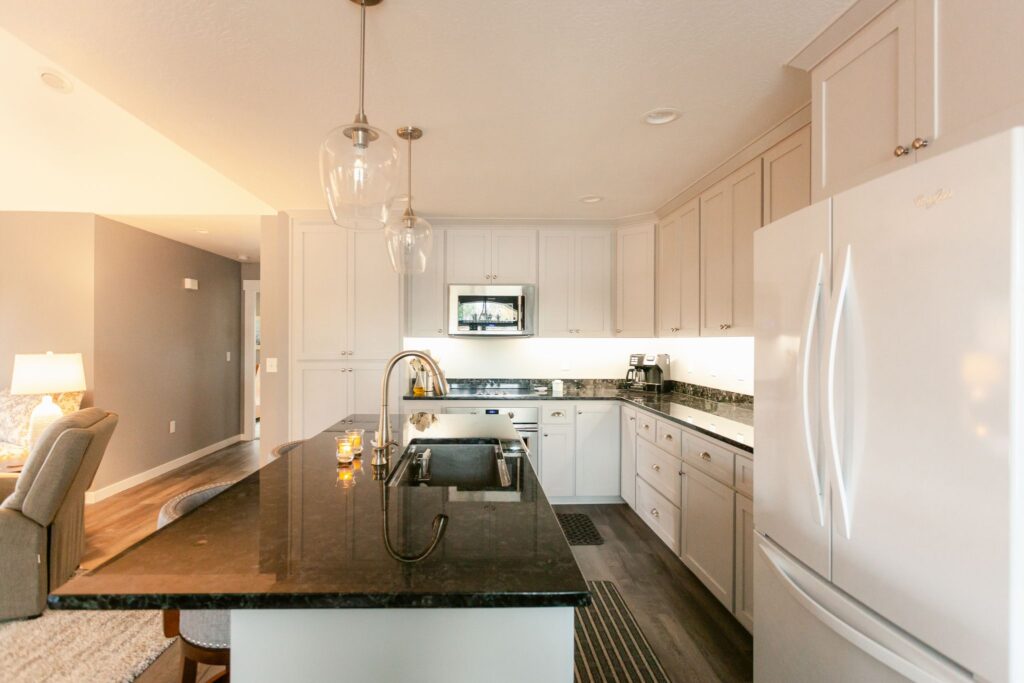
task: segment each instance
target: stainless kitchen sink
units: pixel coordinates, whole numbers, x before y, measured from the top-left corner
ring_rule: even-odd
[[[446,487],[461,491],[519,491],[521,484],[521,455],[506,454],[499,439],[413,439],[398,459],[394,471],[389,478],[387,484],[392,487],[405,486]]]

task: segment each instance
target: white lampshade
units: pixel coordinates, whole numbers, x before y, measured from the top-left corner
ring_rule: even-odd
[[[83,361],[81,353],[59,354],[48,352],[44,354],[16,354],[10,392],[14,394],[26,395],[39,394],[51,394],[86,390]]]

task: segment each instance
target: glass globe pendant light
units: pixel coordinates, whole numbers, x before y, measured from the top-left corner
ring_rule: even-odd
[[[333,221],[340,226],[358,229],[381,229],[386,221],[398,182],[398,149],[393,139],[383,131],[369,125],[364,109],[365,44],[366,8],[379,4],[382,0],[350,0],[360,5],[361,16],[360,35],[359,91],[359,108],[353,123],[337,127],[331,131],[321,145],[319,158],[322,184]]]
[[[407,202],[405,210],[399,215],[397,211],[392,213],[385,227],[385,239],[393,268],[400,274],[412,274],[424,272],[432,247],[432,229],[430,223],[415,214],[412,204],[412,142],[422,137],[423,133],[421,129],[413,127],[404,127],[397,130],[398,137],[408,141],[408,157]]]

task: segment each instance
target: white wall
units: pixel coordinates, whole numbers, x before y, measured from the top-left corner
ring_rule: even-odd
[[[671,379],[747,394],[753,394],[753,338],[633,339],[549,339],[545,338],[499,339],[405,338],[405,348],[426,349],[437,359],[448,376],[456,378],[619,378],[625,376],[629,354],[636,352],[668,353],[671,357]]]

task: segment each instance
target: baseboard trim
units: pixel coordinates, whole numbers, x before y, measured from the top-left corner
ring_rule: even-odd
[[[223,440],[153,468],[114,483],[94,491],[90,490],[85,493],[85,504],[92,504],[176,469],[241,441],[244,435],[237,434]]]
[[[618,496],[557,496],[548,498],[551,505],[570,505],[593,504],[623,504],[624,500]]]

